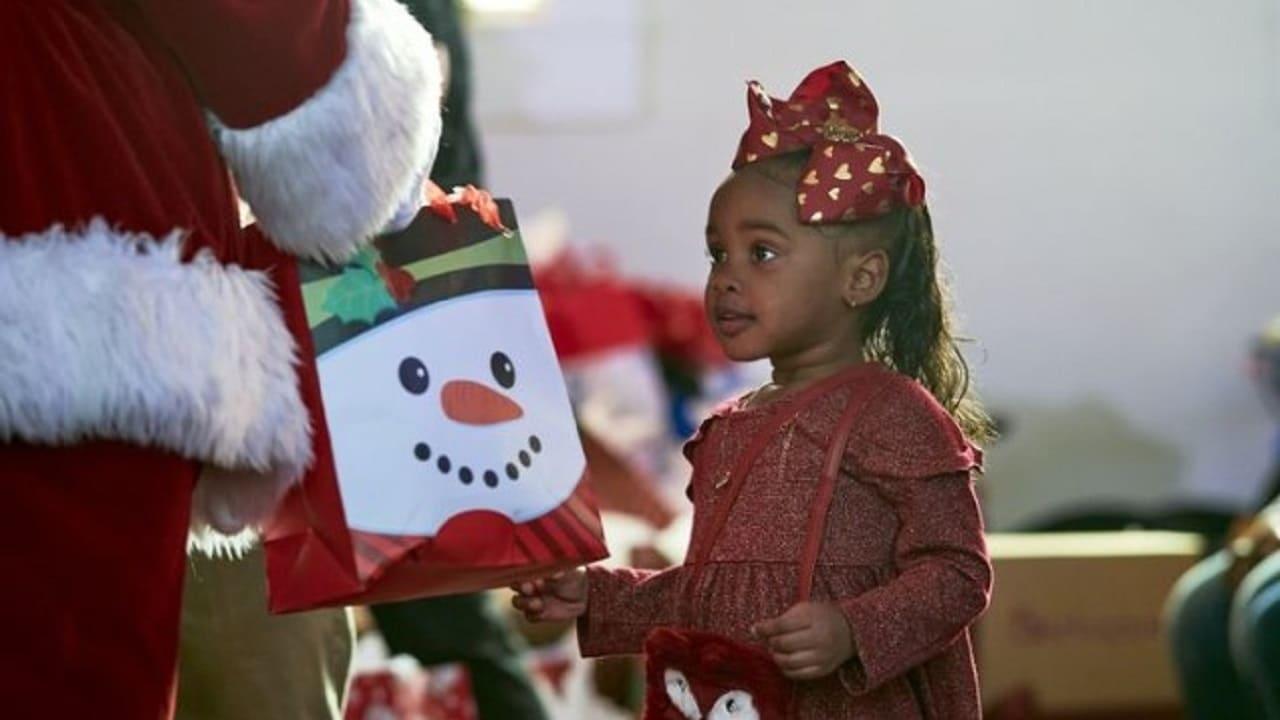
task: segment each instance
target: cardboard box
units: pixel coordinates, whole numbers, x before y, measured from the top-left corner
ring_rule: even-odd
[[[995,569],[993,603],[975,631],[984,704],[990,708],[1013,696],[1029,697],[1037,710],[1047,714],[1116,711],[1127,709],[1177,707],[1179,700],[1161,613],[1174,582],[1199,559],[1203,542],[1199,535],[1167,532],[1128,531],[1085,533],[990,534],[989,543]]]

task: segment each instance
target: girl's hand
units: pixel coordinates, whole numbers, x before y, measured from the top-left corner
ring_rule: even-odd
[[[587,601],[587,582],[585,570],[580,567],[547,577],[510,586],[516,593],[511,603],[531,622],[560,621],[574,620],[585,613]]]
[[[805,602],[795,605],[778,617],[760,622],[751,627],[751,633],[766,643],[779,667],[788,678],[799,680],[817,679],[833,673],[845,662],[854,657],[856,652],[850,628],[839,609],[834,604]]]

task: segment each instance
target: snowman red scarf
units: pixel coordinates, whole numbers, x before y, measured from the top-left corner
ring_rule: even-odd
[[[795,684],[785,677],[765,648],[711,633],[687,629],[657,628],[646,639],[646,699],[643,720],[782,720],[794,714]],[[809,601],[815,568],[841,462],[851,429],[867,399],[865,391],[854,390],[837,424],[815,493],[802,557],[796,602]],[[733,468],[728,485],[728,495],[711,521],[710,537],[687,563],[691,570],[686,589],[695,588],[716,539],[720,536],[735,501],[746,482],[747,472],[774,434],[822,395],[815,395],[808,402],[799,402],[791,413],[782,413],[759,430]],[[684,593],[686,617],[691,603],[691,592]]]

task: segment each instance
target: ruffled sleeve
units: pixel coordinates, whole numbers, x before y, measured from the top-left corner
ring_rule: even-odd
[[[694,472],[686,489],[686,495],[691,501],[695,501],[694,492],[697,479],[696,473],[700,463],[698,456],[699,449],[703,444],[716,421],[734,409],[741,402],[740,398],[724,402],[714,407],[707,417],[703,419],[694,433],[682,446],[682,454],[694,466]]]
[[[918,382],[895,374],[884,373],[882,386],[871,395],[846,449],[843,468],[849,475],[866,477],[915,479],[961,473],[982,468],[982,451],[967,440],[956,422],[934,397]]]
[[[900,376],[891,376],[871,398],[845,452],[845,470],[878,493],[892,508],[898,520],[894,557],[894,578],[859,596],[839,599],[838,603],[850,627],[857,647],[857,657],[841,669],[840,680],[853,695],[869,692],[932,657],[956,641],[988,606],[992,579],[980,509],[974,489],[972,471],[981,467],[982,452],[967,440],[957,424],[922,385]]]

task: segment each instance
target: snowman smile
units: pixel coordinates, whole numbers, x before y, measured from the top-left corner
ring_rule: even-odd
[[[501,475],[512,481],[518,481],[522,471],[527,470],[532,466],[534,457],[542,452],[543,446],[541,439],[536,435],[530,435],[525,445],[502,469]],[[442,475],[454,477],[463,485],[472,485],[476,479],[476,471],[466,464],[455,467],[454,461],[445,453],[434,457],[434,468]],[[433,458],[433,451],[426,442],[418,442],[413,449],[414,457],[421,462],[430,462]],[[500,473],[492,468],[486,468],[481,475],[483,483],[490,488],[497,488],[500,483]]]
[[[485,384],[466,379],[454,379],[444,384],[439,393],[439,403],[445,417],[453,422],[470,426],[495,426],[515,420],[525,415],[522,406],[507,395]],[[523,447],[503,465],[474,470],[470,465],[457,463],[446,453],[435,454],[427,442],[417,442],[413,449],[414,458],[425,463],[434,460],[435,469],[442,475],[454,477],[463,485],[470,486],[480,477],[488,488],[497,489],[503,475],[510,481],[518,481],[523,470],[531,468],[534,456],[542,452],[543,442],[536,434],[529,436]],[[424,395],[431,386],[430,375],[425,364],[417,357],[407,356],[400,363],[398,373],[401,386],[411,395]],[[490,357],[490,372],[498,386],[509,391],[516,383],[515,365],[506,353],[497,350]]]

